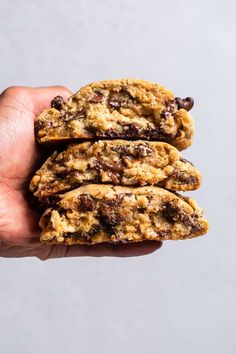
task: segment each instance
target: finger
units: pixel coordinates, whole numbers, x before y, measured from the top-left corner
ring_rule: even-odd
[[[127,257],[140,256],[152,253],[158,249],[162,246],[162,242],[154,241],[144,241],[140,243],[120,244],[102,244],[91,246],[82,245],[80,246],[72,246],[68,247],[65,256],[68,257],[85,256],[102,257],[106,256],[107,257]]]
[[[158,249],[162,246],[162,242],[156,241],[144,241],[140,243],[135,243],[118,245],[112,244],[101,244],[92,246],[84,245],[75,245],[71,246],[61,245],[42,245],[38,240],[32,241],[31,244],[19,245],[12,245],[0,244],[0,257],[20,258],[21,257],[37,257],[42,260],[65,257],[128,257],[141,256],[146,255],[152,253]]]
[[[17,110],[21,111],[26,108],[27,110],[32,112],[35,116],[39,115],[44,109],[50,108],[51,101],[54,97],[58,95],[62,96],[66,100],[73,93],[67,88],[63,86],[54,86],[33,88],[31,87],[14,86],[6,89],[1,93],[0,98],[0,102],[6,106],[13,108]]]
[[[32,94],[34,101],[34,112],[36,116],[40,114],[44,109],[50,108],[50,104],[53,98],[58,95],[63,97],[64,100],[67,100],[72,94],[72,92],[67,88],[63,86],[52,86],[48,87],[42,87],[30,89],[32,90]]]
[[[37,248],[39,252],[37,256],[42,260],[54,258],[69,257],[128,257],[141,256],[146,255],[152,253],[158,249],[162,246],[162,242],[156,241],[143,241],[143,242],[124,244],[112,244],[106,243],[94,245],[93,246],[87,245],[74,245],[70,246],[62,245],[41,245],[41,249]]]

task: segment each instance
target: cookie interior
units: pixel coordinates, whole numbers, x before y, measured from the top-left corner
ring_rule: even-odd
[[[33,178],[30,187],[36,197],[43,199],[55,194],[70,190],[86,183],[111,183],[115,185],[133,186],[158,185],[176,191],[194,190],[200,186],[201,178],[199,171],[189,162],[181,157],[177,149],[166,143],[160,142],[113,140],[114,141],[104,140],[95,142],[87,142],[70,146],[64,151],[60,153],[55,152],[46,162]]]
[[[191,109],[193,104],[190,98],[181,99],[174,97],[173,93],[159,85],[142,80],[128,79],[122,80],[117,80],[103,81],[88,85],[82,88],[65,102],[58,98],[52,101],[52,108],[42,113],[38,118],[36,124],[36,134],[37,138],[40,143],[51,142],[57,142],[66,140],[95,138],[100,139],[140,139],[164,141],[176,146],[180,151],[191,144],[193,135],[193,121],[188,111]]]
[[[202,212],[191,199],[182,197],[157,187],[149,187],[131,188],[97,185],[84,186],[65,194],[59,202],[52,208],[46,210],[40,221],[40,225],[43,230],[41,236],[41,241],[71,244],[75,243],[90,244],[104,242],[135,242],[145,240],[167,240],[186,239],[202,235],[207,232],[208,227],[207,222],[202,216]]]

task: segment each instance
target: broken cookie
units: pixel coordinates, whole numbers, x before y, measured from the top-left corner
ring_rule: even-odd
[[[73,244],[92,244],[104,242],[115,243],[124,242],[136,242],[146,240],[174,240],[191,238],[205,234],[208,228],[207,222],[202,215],[202,211],[193,200],[170,192],[158,187],[141,187],[137,188],[106,185],[86,185],[64,194],[60,196],[60,200],[52,207],[46,210],[40,221],[40,226],[42,230],[41,237],[41,241],[48,243]]]
[[[158,185],[174,191],[183,191],[196,189],[200,186],[201,180],[201,176],[198,170],[189,162],[182,158],[178,150],[172,146],[164,142],[113,140],[102,140],[95,142],[86,142],[68,146],[65,151],[53,154],[36,173],[31,182],[30,188],[34,195],[42,201],[55,194],[67,191],[87,183],[111,183],[117,185],[133,186]]]
[[[142,80],[128,79],[123,79],[119,80],[112,80],[97,82],[86,86],[82,88],[65,102],[60,96],[55,97],[51,104],[51,108],[41,113],[36,121],[35,128],[37,141],[42,144],[49,143],[58,143],[64,141],[80,141],[84,139],[129,139],[133,140],[137,139],[154,140],[167,142],[174,146],[180,150],[187,148],[192,143],[193,135],[193,121],[188,111],[193,107],[194,102],[192,98],[188,97],[184,99],[174,96],[172,92],[157,84]]]

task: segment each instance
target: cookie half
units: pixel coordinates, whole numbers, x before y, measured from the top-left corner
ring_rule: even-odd
[[[40,223],[40,227],[42,228],[41,241],[49,243],[76,244],[92,244],[104,242],[116,243],[121,242],[136,242],[146,240],[174,240],[191,238],[205,234],[208,229],[208,224],[202,215],[202,211],[193,200],[170,192],[158,187],[142,187],[138,188],[114,186],[110,185],[86,185],[60,196],[60,200],[51,208],[47,209],[41,218]]]
[[[162,142],[114,140],[101,140],[96,142],[86,142],[79,144],[68,146],[66,150],[60,153],[56,152],[52,155],[36,173],[31,182],[30,187],[35,196],[43,201],[52,195],[70,190],[87,183],[111,183],[117,185],[133,186],[156,185],[175,191],[184,191],[197,189],[200,185],[201,181],[201,176],[199,171],[189,162],[182,158],[178,150],[169,144]]]
[[[182,99],[174,96],[172,92],[157,84],[143,80],[133,79],[123,79],[119,80],[112,80],[93,83],[82,88],[65,102],[60,96],[55,97],[51,104],[51,108],[45,111],[37,118],[35,126],[36,136],[39,143],[51,143],[87,139],[141,139],[162,141],[167,142],[181,150],[186,148],[192,143],[193,133],[193,120],[188,112],[193,106],[193,99],[189,97]]]

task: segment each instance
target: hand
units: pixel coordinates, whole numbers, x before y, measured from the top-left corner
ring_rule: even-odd
[[[134,244],[115,245],[103,244],[92,246],[76,245],[72,246],[60,245],[44,245],[39,242],[40,228],[39,230],[38,223],[40,215],[35,211],[30,208],[26,196],[30,179],[35,170],[46,159],[41,150],[35,143],[34,136],[34,120],[37,115],[50,106],[50,102],[55,95],[60,95],[66,99],[72,94],[67,88],[53,86],[55,87],[39,88],[13,87],[5,90],[0,96],[0,256],[7,257],[14,257],[35,256],[43,260],[56,257],[73,256],[134,256],[147,254],[153,252],[161,246],[161,242],[154,241],[150,241]]]

